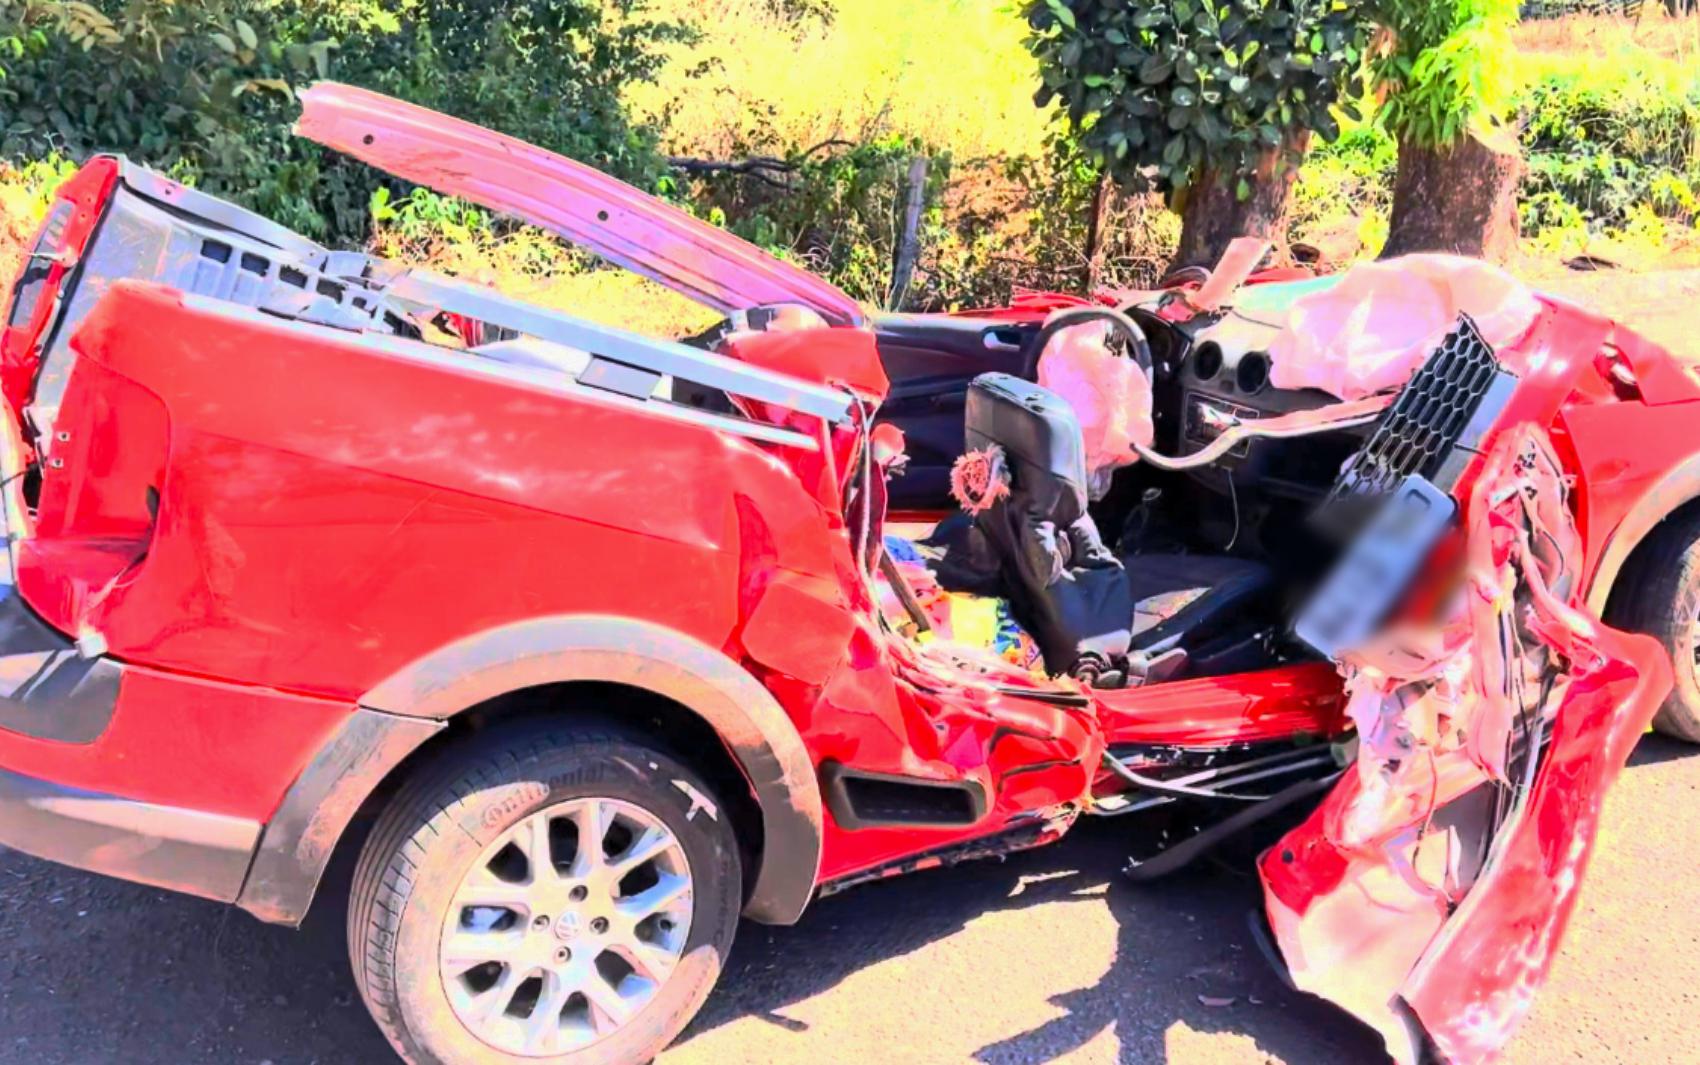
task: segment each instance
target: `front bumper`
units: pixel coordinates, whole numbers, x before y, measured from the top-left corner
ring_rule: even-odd
[[[226,902],[236,901],[261,831],[259,822],[148,803],[67,787],[0,768],[0,845],[43,859],[97,873]]]

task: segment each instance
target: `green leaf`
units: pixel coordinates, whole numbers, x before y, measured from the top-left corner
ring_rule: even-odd
[[[1076,16],[1063,0],[1046,0],[1048,9],[1060,24],[1070,30],[1075,30],[1077,26]]]
[[[218,47],[233,57],[238,51],[236,43],[232,38],[221,32],[215,32],[209,35],[209,39]]]
[[[256,48],[258,41],[256,33],[250,25],[241,19],[237,19],[235,25],[239,38],[245,47],[251,50]]]

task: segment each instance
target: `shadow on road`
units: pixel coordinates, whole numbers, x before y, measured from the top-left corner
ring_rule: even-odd
[[[1233,1032],[1253,1038],[1264,1052],[1292,1063],[1384,1061],[1377,1036],[1326,1004],[1287,988],[1256,948],[1246,918],[1260,898],[1249,851],[1156,884],[1142,887],[1122,878],[1127,830],[1113,822],[1084,823],[1059,845],[1011,858],[1007,863],[971,865],[863,887],[818,904],[795,928],[769,928],[745,924],[721,988],[684,1039],[750,1015],[793,1030],[807,1026],[783,1015],[785,1007],[828,991],[867,965],[906,954],[953,934],[981,915],[1073,900],[1108,906],[1118,927],[1114,962],[1095,984],[1056,993],[1048,1001],[1063,1014],[1044,1025],[984,1046],[973,1056],[987,1064],[1040,1062],[1074,1051],[1113,1027],[1124,1062],[1159,1062],[1167,1059],[1166,1034],[1178,1023],[1198,1033]],[[995,985],[962,987],[964,1009],[982,1009],[1001,993]],[[929,1022],[916,1018],[916,1037],[923,1040]],[[1042,972],[1047,959],[1035,956],[1031,964]],[[1066,953],[1072,944],[1059,942],[1052,949]]]
[[[1658,764],[1700,755],[1700,746],[1657,734],[1651,734],[1642,738],[1627,764],[1631,767]]]
[[[684,1041],[750,1016],[793,1031],[808,1027],[785,1014],[788,1007],[828,992],[858,972],[952,936],[982,916],[1058,903],[1108,908],[1116,926],[1114,960],[1094,983],[1053,994],[1057,1018],[978,1048],[973,1057],[988,1064],[1048,1060],[1084,1045],[1113,1027],[1123,1062],[1164,1062],[1173,1028],[1250,1038],[1263,1053],[1292,1063],[1383,1061],[1378,1038],[1326,1004],[1286,988],[1259,953],[1244,918],[1260,902],[1248,847],[1158,885],[1137,886],[1120,876],[1131,826],[1095,821],[1081,826],[1062,843],[997,864],[981,863],[870,885],[815,905],[795,928],[744,925],[725,978]],[[0,850],[0,1060],[42,1065],[223,1063],[349,1065],[393,1060],[354,991],[344,951],[341,906],[323,906],[300,933],[264,925],[220,906],[65,870]],[[1647,766],[1694,755],[1696,748],[1649,736],[1630,765]],[[994,984],[961,987],[963,1010],[995,1009],[1000,989]],[[933,1023],[918,1015],[912,1025],[919,1046]],[[1035,985],[1044,987],[1045,957],[1034,957]],[[900,1014],[903,1001],[875,1003]],[[1048,948],[1068,952],[1075,945],[1057,941]],[[918,1060],[895,1049],[891,1060]]]

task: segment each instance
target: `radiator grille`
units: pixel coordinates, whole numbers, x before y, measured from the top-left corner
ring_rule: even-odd
[[[1471,319],[1461,314],[1456,328],[1440,344],[1381,417],[1367,442],[1349,461],[1316,515],[1326,527],[1346,533],[1355,528],[1380,500],[1413,474],[1436,483],[1443,490],[1449,489],[1462,463],[1448,463],[1457,447],[1473,448],[1507,398],[1516,379],[1505,371]],[[1494,401],[1484,410],[1484,400],[1492,395]]]

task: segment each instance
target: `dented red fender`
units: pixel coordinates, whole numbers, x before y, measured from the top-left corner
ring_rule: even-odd
[[[1359,730],[1359,758],[1312,816],[1260,859],[1269,923],[1297,986],[1338,1003],[1377,1029],[1395,1060],[1482,1061],[1496,1054],[1526,1014],[1553,961],[1597,832],[1604,796],[1673,684],[1670,660],[1657,640],[1612,630],[1574,606],[1583,547],[1567,502],[1568,479],[1544,432],[1527,423],[1502,433],[1471,490],[1464,512],[1463,572],[1458,594],[1441,618],[1400,622],[1344,662],[1349,712]],[[1523,755],[1530,730],[1544,731],[1550,739],[1534,765]]]
[[[814,310],[833,325],[860,325],[864,315],[858,303],[835,286],[736,237],[590,167],[500,133],[370,91],[326,81],[301,92],[303,111],[294,128],[297,134],[413,182],[513,216],[552,231],[622,267],[655,280],[724,313],[777,304],[797,304]]]

